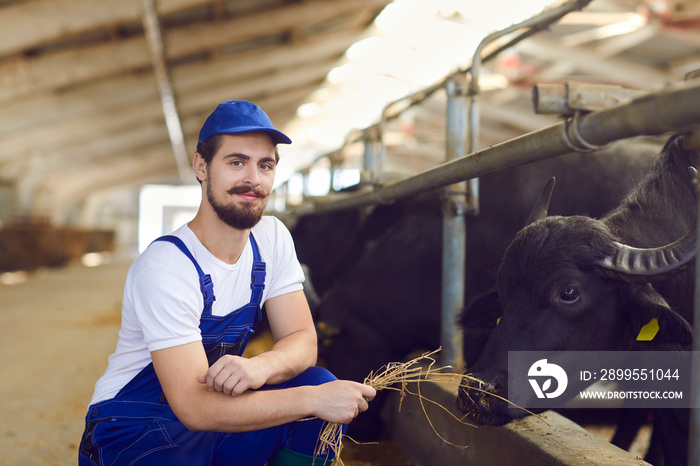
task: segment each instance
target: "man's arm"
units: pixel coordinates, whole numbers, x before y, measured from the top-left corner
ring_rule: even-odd
[[[207,384],[210,390],[222,392],[231,395],[239,395],[250,389],[256,389],[265,384],[277,384],[291,379],[316,363],[317,351],[317,337],[306,299],[301,290],[276,297],[266,301],[267,315],[275,343],[271,349],[249,359],[226,354],[210,367],[206,373],[200,376],[199,381]]]
[[[152,352],[153,364],[169,404],[181,422],[190,429],[223,432],[237,432],[261,429],[290,422],[306,417],[315,416],[330,422],[348,423],[358,414],[368,408],[368,401],[374,398],[376,391],[370,386],[350,381],[335,381],[315,386],[304,386],[277,390],[247,391],[239,396],[232,396],[216,391],[211,391],[203,384],[198,381],[198,376],[207,370],[207,358],[200,341]]]
[[[275,343],[270,351],[261,354],[253,358],[265,361],[275,367],[275,371],[266,382],[274,384],[289,380],[315,364],[317,359],[317,336],[315,327],[307,301],[303,290],[294,292],[275,297],[266,301],[266,312]]]
[[[348,423],[366,408],[377,392],[369,386],[351,381],[336,381],[316,386],[306,386],[277,390],[252,391],[247,388],[257,388],[266,383],[278,383],[291,378],[316,362],[316,334],[303,292],[299,291],[283,295],[265,302],[272,332],[276,342],[270,351],[250,359],[226,355],[209,368],[201,341],[152,352],[153,364],[169,403],[178,418],[190,429],[226,432],[256,430],[293,421],[304,417],[315,416],[330,422]]]

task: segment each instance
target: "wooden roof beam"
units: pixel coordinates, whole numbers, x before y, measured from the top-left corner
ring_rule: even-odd
[[[107,2],[96,2],[92,0],[35,0],[30,2],[21,2],[0,8],[0,55],[7,55],[53,42],[68,36],[82,33],[97,29],[111,28],[120,23],[132,21],[139,23],[143,9],[140,0],[123,0]],[[214,0],[158,0],[158,13],[166,14],[193,7],[209,4]]]
[[[123,170],[127,172],[131,170],[132,177],[137,176],[145,166],[151,165],[161,167],[160,175],[161,179],[177,175],[177,169],[170,156],[167,136],[164,132],[159,140],[146,145],[141,145],[95,158],[87,156],[80,161],[66,153],[61,159],[42,170],[32,169],[31,175],[18,179],[17,188],[20,212],[31,214],[44,215],[52,210],[45,207],[50,204],[58,211],[62,210],[59,201],[83,196],[106,189],[112,189],[124,184],[124,180],[115,175]],[[312,87],[271,97],[255,99],[261,107],[265,108],[273,121],[283,121],[292,117],[296,109],[289,104],[298,101],[312,90]],[[206,115],[202,114],[187,121],[186,132],[186,139],[194,141]],[[17,169],[26,171],[26,167]],[[127,175],[126,181],[131,181]]]
[[[5,173],[9,166],[19,167],[23,163],[13,155],[16,144],[22,144],[26,151],[23,161],[50,156],[59,160],[58,165],[64,160],[74,161],[112,153],[114,146],[125,147],[139,146],[167,135],[157,95],[140,103],[90,117],[77,119],[45,129],[39,129],[0,139],[0,172]],[[263,77],[231,82],[184,94],[178,99],[183,129],[189,126],[193,116],[197,117],[203,113],[208,114],[221,101],[233,98],[248,99],[268,94],[271,90],[283,100],[285,91],[297,96],[297,89],[303,89],[306,94],[298,97],[298,101],[291,103],[295,112],[299,102],[325,79],[326,71],[331,65],[331,60],[293,69],[284,72],[284,79],[281,84],[279,74],[269,73]],[[84,135],[79,139],[75,138],[76,133]]]
[[[133,70],[147,68],[151,64],[145,37],[134,37],[115,43],[101,44],[57,52],[49,55],[26,59],[19,58],[0,64],[0,102],[15,99],[34,92],[68,86]],[[221,46],[276,34],[283,30],[293,28],[300,23],[318,22],[353,13],[370,5],[380,8],[387,4],[389,0],[324,0],[289,5],[236,18],[216,24],[198,24],[170,29],[163,33],[168,59],[175,59]]]
[[[25,138],[25,132],[31,132],[32,137],[40,137],[36,130],[39,125],[50,124],[59,132],[60,128],[76,118],[83,118],[88,121],[116,111],[122,107],[127,108],[158,97],[151,74],[134,74],[129,76],[121,76],[93,82],[59,93],[44,94],[40,93],[0,106],[0,158],[4,150],[4,141],[9,140],[12,144]],[[288,69],[296,67],[301,63],[310,63],[315,60],[336,60],[357,38],[357,32],[342,32],[329,34],[292,44],[267,48],[218,57],[208,62],[182,65],[172,68],[172,78],[177,96],[183,96],[202,88],[211,88],[216,82],[225,81],[232,82],[258,75],[266,75],[276,69]],[[334,64],[328,61],[329,69]]]
[[[656,89],[671,79],[665,73],[611,57],[602,58],[592,51],[580,49],[562,47],[557,41],[541,36],[536,36],[520,43],[518,49],[532,55],[558,64],[563,63],[570,63],[574,68],[595,76],[597,80],[638,89],[646,89],[651,90]]]

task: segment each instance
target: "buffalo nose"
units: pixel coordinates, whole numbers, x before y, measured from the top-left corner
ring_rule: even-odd
[[[488,411],[490,408],[490,403],[491,397],[490,393],[485,393],[484,391],[476,390],[472,390],[473,395],[471,396],[475,398],[475,402],[478,408],[482,411]]]
[[[471,383],[471,384],[461,388],[459,395],[459,408],[465,412],[475,411],[480,412],[487,412],[490,410],[495,388],[493,384],[480,383],[476,384]]]

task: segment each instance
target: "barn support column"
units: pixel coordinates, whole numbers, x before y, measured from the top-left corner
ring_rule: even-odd
[[[14,215],[19,216],[43,215],[47,212],[38,212],[34,205],[37,193],[45,179],[43,173],[39,170],[33,170],[38,163],[38,159],[32,159],[27,166],[32,169],[26,171],[27,175],[21,178],[15,185],[15,190],[14,197],[16,202],[14,211]]]
[[[191,182],[192,176],[190,162],[184,142],[184,135],[181,122],[176,103],[174,89],[166,60],[165,46],[163,40],[155,0],[143,0],[144,11],[142,20],[152,59],[154,74],[158,85],[161,97],[161,105],[177,168],[182,183],[187,184]]]
[[[0,179],[0,230],[4,224],[8,224],[15,214],[16,206],[16,183],[12,180]]]
[[[462,335],[457,323],[457,317],[464,305],[466,236],[465,216],[467,201],[467,182],[459,182],[443,188],[443,235],[441,324],[442,362],[459,370],[463,368],[462,345]],[[446,120],[446,162],[465,156],[466,124],[466,83],[464,75],[455,75],[446,82],[447,101]]]

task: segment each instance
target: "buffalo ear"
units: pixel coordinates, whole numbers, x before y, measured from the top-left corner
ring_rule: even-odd
[[[632,325],[631,331],[635,334],[632,337],[636,338],[643,326],[649,323],[653,318],[657,318],[659,330],[651,341],[655,344],[670,344],[682,346],[692,345],[693,337],[693,331],[691,326],[679,313],[672,309],[668,303],[649,283],[630,287],[629,297],[630,303],[630,314]]]
[[[474,364],[483,351],[502,313],[498,294],[495,290],[491,290],[480,295],[473,299],[463,310],[460,316],[460,323],[463,333],[463,355],[465,364],[468,368]]]

